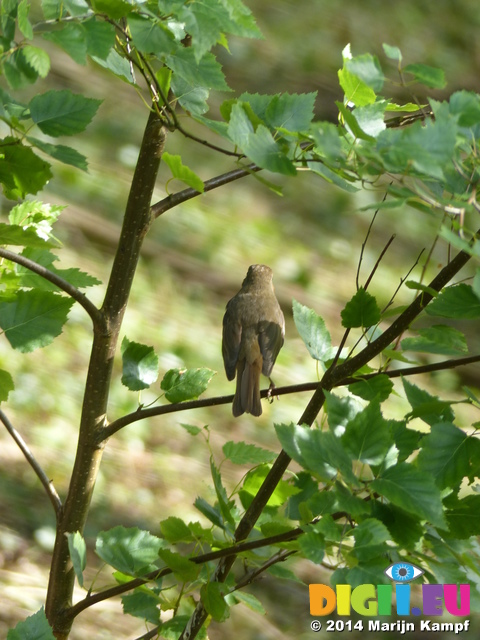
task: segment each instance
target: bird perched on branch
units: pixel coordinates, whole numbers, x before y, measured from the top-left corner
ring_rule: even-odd
[[[237,377],[236,389],[232,410],[235,417],[248,413],[258,417],[262,412],[260,397],[260,373],[269,377],[278,354],[284,342],[285,323],[283,314],[275,294],[272,281],[273,273],[267,265],[251,265],[240,290],[227,304],[223,322],[222,354],[228,381]],[[270,379],[270,389],[275,387]]]

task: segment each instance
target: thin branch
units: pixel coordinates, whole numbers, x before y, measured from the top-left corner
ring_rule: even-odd
[[[152,205],[151,210],[152,217],[156,218],[174,207],[200,195],[200,192],[192,188],[188,188],[171,195]],[[235,169],[229,172],[219,175],[204,182],[204,192],[210,191],[261,170],[262,169],[253,163],[243,168]]]
[[[12,424],[4,412],[0,408],[0,419],[30,465],[42,484],[54,508],[57,520],[62,510],[62,502],[51,480],[49,480],[47,476],[22,437]]]
[[[98,328],[102,327],[104,323],[103,315],[90,299],[78,289],[60,276],[49,270],[43,266],[26,257],[0,247],[0,256],[26,268],[53,284],[66,293],[83,307],[92,320],[94,326]]]
[[[390,238],[387,243],[382,250],[374,266],[371,271],[371,272],[364,285],[364,289],[367,289],[373,277],[390,245],[396,237],[394,233]]]
[[[176,412],[226,404],[231,404],[233,400],[233,395],[213,397],[147,408],[139,408],[135,411],[111,422],[101,433],[101,441],[105,440],[132,423],[149,418]],[[379,375],[383,375],[392,378],[415,375],[456,368],[480,361],[480,354],[429,364],[402,368],[390,371],[380,371],[363,375],[347,377],[334,384],[332,388],[344,386],[363,380],[369,380]],[[280,387],[275,387],[275,396],[288,395],[303,392],[316,390],[319,383],[318,381]],[[265,389],[260,392],[262,398],[269,398],[270,389]]]

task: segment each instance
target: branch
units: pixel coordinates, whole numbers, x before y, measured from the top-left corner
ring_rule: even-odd
[[[151,206],[151,212],[152,218],[157,218],[164,213],[172,208],[202,194],[193,188],[188,188],[170,195]],[[261,171],[261,168],[252,163],[244,168],[239,168],[212,178],[204,182],[204,192],[210,191],[256,172]]]
[[[0,408],[0,419],[20,449],[42,484],[54,508],[57,520],[62,510],[62,502],[51,480],[49,480],[42,468],[19,433],[12,424],[4,412]]]
[[[89,298],[78,289],[60,276],[49,270],[43,266],[26,257],[0,247],[0,256],[5,258],[28,269],[53,284],[66,293],[84,308],[92,320],[94,326],[100,328],[104,322],[103,314],[92,302]]]
[[[233,395],[200,399],[167,405],[151,407],[144,409],[140,408],[133,412],[111,422],[103,431],[101,435],[101,441],[106,440],[123,428],[135,422],[149,418],[170,413],[226,404],[230,404],[233,400]],[[334,385],[334,387],[344,386],[364,380],[369,380],[379,375],[383,375],[392,378],[415,375],[456,368],[480,361],[480,354],[424,365],[405,367],[391,371],[380,371],[368,374],[347,377]],[[280,387],[275,387],[274,396],[288,395],[308,391],[315,391],[319,385],[318,381]],[[271,393],[270,389],[263,389],[260,394],[262,398],[268,398]]]

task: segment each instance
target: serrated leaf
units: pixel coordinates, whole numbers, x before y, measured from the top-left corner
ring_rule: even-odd
[[[35,194],[42,189],[45,185],[52,177],[49,163],[37,157],[30,148],[23,145],[16,139],[12,137],[9,137],[0,142],[0,181],[3,185],[3,189],[6,197],[10,199],[15,200],[22,198],[29,194]]]
[[[209,106],[207,102],[209,95],[209,90],[205,87],[197,86],[193,83],[190,83],[178,76],[174,75],[172,78],[171,83],[172,89],[181,106],[188,112],[197,118],[209,110]],[[207,121],[212,123],[215,121]]]
[[[178,517],[171,516],[160,522],[160,527],[163,537],[167,540],[172,543],[191,541],[192,539],[192,533],[184,521]]]
[[[33,29],[28,17],[30,9],[30,4],[29,0],[21,0],[18,4],[17,14],[18,22],[18,26],[23,35],[28,39],[31,40],[33,39]]]
[[[365,328],[373,326],[380,321],[381,314],[375,298],[362,288],[360,288],[346,305],[341,313],[342,321],[342,325],[347,328],[363,327]]]
[[[431,88],[440,89],[444,88],[446,85],[445,75],[443,70],[441,69],[422,64],[409,64],[404,69],[405,73],[410,73],[414,75],[416,81],[425,85]]]
[[[393,389],[393,383],[387,375],[380,374],[366,380],[360,380],[349,385],[348,384],[348,389],[351,393],[360,397],[365,400],[370,401],[377,397],[379,402],[382,402],[389,397]]]
[[[426,391],[421,389],[406,379],[402,378],[404,389],[408,400],[412,408],[412,417],[419,417],[428,424],[431,425],[444,421],[449,422],[454,422],[454,415],[449,402],[442,401],[436,396],[432,396]]]
[[[252,444],[248,444],[244,442],[237,442],[229,441],[222,446],[222,449],[225,457],[235,464],[241,465],[248,464],[261,464],[271,462],[275,459],[276,454],[272,452]]]
[[[113,73],[116,76],[129,83],[133,83],[133,78],[131,68],[129,62],[121,56],[113,49],[111,49],[108,55],[105,59],[92,55],[91,57],[97,64]]]
[[[368,562],[377,558],[388,551],[387,542],[391,537],[389,531],[383,523],[374,518],[368,518],[353,529],[353,536],[355,540],[355,544],[352,553],[360,562]]]
[[[40,48],[30,45],[25,45],[22,49],[23,56],[27,62],[38,74],[41,78],[45,78],[48,74],[50,69],[50,58],[47,52]]]
[[[460,500],[455,500],[454,504],[449,506],[446,512],[446,518],[449,530],[454,538],[464,539],[479,535],[480,529],[480,495],[468,495]]]
[[[206,500],[200,497],[197,497],[193,505],[211,522],[215,525],[221,527],[219,528],[225,529],[225,525],[223,521],[222,517],[218,509],[209,504]]]
[[[206,389],[216,372],[207,368],[198,368],[196,369],[171,369],[166,373],[161,382],[161,389],[165,392],[165,396],[169,402],[176,403],[198,398]]]
[[[309,127],[314,115],[314,108],[317,92],[306,94],[290,94],[286,93],[273,96],[265,112],[265,117],[268,123],[271,127],[284,129],[288,131],[295,132],[304,131]]]
[[[27,137],[28,141],[39,149],[62,163],[70,165],[87,172],[88,166],[86,157],[74,149],[64,145],[54,145],[32,137]]]
[[[382,463],[393,443],[393,439],[389,427],[388,421],[384,419],[381,413],[378,401],[373,401],[346,424],[345,432],[341,438],[343,445],[353,458],[367,464],[374,465],[378,465]]]
[[[471,286],[464,283],[463,283],[444,289],[426,308],[426,312],[430,315],[452,318],[475,319],[480,317],[480,300],[475,294]]]
[[[6,401],[10,392],[15,388],[11,374],[7,371],[0,369],[0,403]]]
[[[222,481],[221,475],[214,462],[213,457],[210,458],[210,465],[211,473],[220,511],[224,520],[234,527],[235,523],[231,510],[234,506],[234,502],[228,499],[228,497]]]
[[[195,58],[195,52],[190,48],[180,48],[175,54],[167,57],[167,65],[179,76],[190,85],[223,91],[229,91],[221,66],[217,61],[214,55],[210,53],[205,54],[198,63]]]
[[[248,507],[253,499],[255,497],[270,471],[271,465],[265,464],[256,467],[246,474],[240,493],[241,500],[244,507]],[[278,507],[284,504],[290,496],[298,493],[298,489],[288,482],[281,480],[276,486],[274,491],[267,502],[267,506],[272,507]]]
[[[85,30],[86,36],[87,54],[93,57],[105,60],[108,56],[115,44],[115,29],[114,25],[104,21],[98,20],[94,17],[82,23]]]
[[[5,245],[26,246],[42,248],[47,247],[51,247],[53,243],[45,240],[45,238],[39,236],[34,227],[25,227],[12,224],[0,223],[0,245]]]
[[[182,163],[181,155],[172,155],[167,152],[164,152],[162,159],[169,167],[172,173],[173,177],[180,180],[200,193],[204,193],[204,183],[196,173],[188,167]]]
[[[99,532],[96,544],[96,553],[105,562],[116,569],[128,575],[141,575],[155,568],[151,565],[158,557],[162,544],[162,540],[143,530],[136,527],[128,528],[118,526],[108,531]]]
[[[121,599],[124,613],[141,619],[156,625],[158,625],[160,621],[160,599],[153,591],[137,590],[131,594],[123,595]]]
[[[140,52],[156,54],[159,57],[166,56],[173,52],[177,47],[172,32],[160,22],[132,13],[128,18],[128,23],[133,41]]]
[[[347,423],[355,417],[359,412],[363,410],[363,405],[356,399],[348,396],[344,397],[340,397],[330,392],[325,390],[325,408],[328,419],[329,429],[339,436],[343,434]]]
[[[315,359],[323,362],[332,357],[332,353],[331,338],[324,321],[316,312],[293,299],[293,315],[295,324],[297,329],[311,356]]]
[[[371,489],[402,509],[441,528],[445,528],[446,524],[443,513],[440,492],[434,483],[433,478],[429,477],[406,462],[385,469],[371,484]]]
[[[44,609],[43,607],[34,614],[30,616],[25,620],[18,623],[14,628],[9,630],[7,634],[7,640],[55,640],[52,630],[47,620]]]
[[[273,172],[285,175],[295,176],[297,172],[296,168],[292,162],[283,151],[270,132],[264,125],[259,125],[254,133],[251,133],[248,137],[242,148],[244,152],[254,163],[263,168]]]
[[[419,337],[407,338],[401,341],[401,348],[406,351],[412,351],[437,354],[446,355],[461,355],[468,353],[468,349],[466,339],[463,333],[451,327],[444,325],[436,325],[429,328],[418,330]]]
[[[190,435],[195,436],[202,432],[204,430],[201,428],[196,426],[183,423],[180,423],[180,426],[186,430]]]
[[[97,13],[105,13],[111,19],[118,20],[126,16],[134,9],[134,5],[126,0],[93,0],[92,5],[93,3],[94,8]]]
[[[25,353],[47,346],[61,333],[74,300],[54,293],[32,290],[30,291],[19,291],[13,299],[0,299],[0,327],[5,331],[5,335],[13,348]]]
[[[86,64],[87,47],[86,32],[82,24],[74,23],[67,23],[59,30],[46,32],[42,34],[44,39],[52,42],[62,48],[77,64],[84,65]]]
[[[222,622],[228,618],[230,614],[229,607],[225,600],[224,596],[227,591],[226,585],[216,582],[208,582],[201,587],[200,593],[203,605],[212,618],[218,622]]]
[[[246,605],[250,609],[256,613],[261,615],[265,615],[266,611],[261,602],[252,594],[238,590],[229,595],[234,597],[236,601]]]
[[[74,94],[68,90],[52,90],[36,96],[29,103],[30,112],[32,119],[46,135],[56,137],[64,135],[72,135],[82,132],[91,121],[96,113],[102,101]]]
[[[457,487],[468,474],[470,465],[468,446],[469,439],[462,430],[451,423],[444,422],[432,426],[431,433],[422,439],[422,447],[417,458],[418,468],[433,478],[440,489]]]
[[[382,89],[384,81],[384,75],[377,57],[370,54],[366,53],[354,57],[350,59],[347,58],[344,62],[344,67],[352,74],[362,81],[366,86],[371,88],[376,93],[380,92]],[[357,106],[361,106],[354,100],[353,100]]]
[[[200,570],[200,566],[181,555],[173,552],[167,549],[160,549],[158,553],[163,562],[170,568],[177,578],[184,582],[195,580]]]
[[[121,347],[122,359],[123,367],[122,384],[132,391],[139,391],[147,388],[158,379],[158,358],[153,348],[136,342],[130,341],[124,336]]]
[[[86,566],[86,544],[82,535],[78,530],[74,533],[67,532],[65,535],[67,536],[70,558],[80,587],[83,587],[84,583],[83,576],[83,572]]]

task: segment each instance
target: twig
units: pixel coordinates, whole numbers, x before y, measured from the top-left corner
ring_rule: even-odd
[[[28,269],[53,284],[66,293],[83,307],[92,320],[93,324],[96,328],[101,328],[104,323],[103,315],[90,299],[78,289],[60,276],[49,270],[43,266],[26,257],[0,247],[0,256],[5,258]]]
[[[226,404],[230,404],[233,400],[233,395],[219,396],[147,408],[140,408],[133,412],[113,421],[105,427],[101,433],[101,441],[106,440],[126,426],[141,420],[170,413]],[[415,375],[456,368],[480,361],[480,354],[420,366],[405,367],[391,371],[380,371],[363,375],[346,377],[334,384],[332,388],[348,385],[359,381],[372,379],[380,375],[384,375],[390,378]],[[318,381],[304,383],[274,388],[276,396],[286,395],[315,390],[318,386]],[[260,394],[263,399],[268,397],[269,389],[263,389]]]
[[[4,412],[0,408],[0,419],[15,442],[20,449],[29,464],[32,468],[42,484],[54,508],[57,518],[60,514],[62,510],[62,502],[51,480],[49,480],[47,476],[22,437],[10,421]]]
[[[176,206],[202,194],[193,188],[188,188],[170,195],[151,206],[151,212],[152,218],[156,218]],[[253,163],[243,168],[235,169],[229,172],[219,175],[204,182],[204,192],[210,191],[261,170],[262,169]]]

